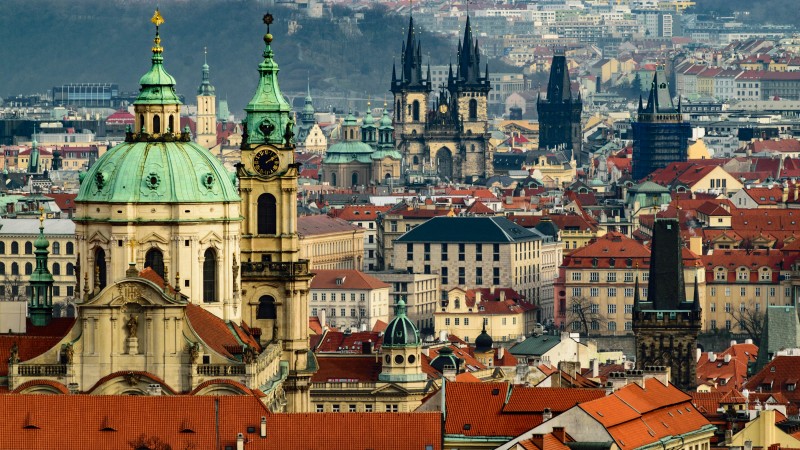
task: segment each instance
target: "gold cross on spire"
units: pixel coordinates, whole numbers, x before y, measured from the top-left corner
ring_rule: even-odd
[[[40,218],[39,216],[40,224],[40,228],[43,229],[44,227],[43,222],[44,224],[45,217],[44,208],[43,206],[39,206]]]
[[[157,28],[162,24],[164,23],[164,20],[160,13],[158,9],[156,9],[153,16],[150,21],[155,24]]]

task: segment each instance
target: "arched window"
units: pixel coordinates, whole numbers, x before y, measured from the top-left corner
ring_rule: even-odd
[[[277,315],[275,301],[273,297],[268,295],[260,296],[256,319],[277,319]]]
[[[149,267],[159,275],[163,280],[164,276],[164,267],[163,254],[159,249],[155,248],[151,248],[146,252],[145,257],[145,262],[144,266],[145,268]]]
[[[5,254],[5,242],[0,242],[0,254]]]
[[[461,303],[459,298],[456,298],[455,301],[455,309],[460,309],[460,307]]]
[[[25,275],[31,275],[33,270],[33,265],[29,262],[27,263],[25,263]]]
[[[395,113],[395,117],[396,121],[400,122],[401,107],[400,100],[397,100],[396,102]]]
[[[74,267],[73,263],[67,263],[66,270],[66,275],[74,275]]]
[[[52,271],[52,275],[61,275],[60,264],[58,263],[54,263],[53,266]]]
[[[19,246],[18,242],[12,242],[11,245],[11,254],[19,254]]]
[[[144,116],[145,115],[141,114],[139,116],[139,124],[142,129],[144,129],[145,125],[144,120]],[[133,131],[137,131],[139,130],[135,130]]]
[[[353,186],[357,186],[358,184],[358,174],[357,172],[353,172],[351,179],[352,183],[350,184]]]
[[[213,248],[209,248],[204,252],[203,271],[203,301],[207,303],[217,301],[217,257],[216,252]]]
[[[54,242],[52,245],[51,253],[54,255],[59,255],[60,253],[60,243],[58,242]]]
[[[477,119],[477,100],[472,98],[469,102],[469,120],[473,120]]]
[[[336,173],[331,173],[331,186],[336,186],[337,184],[337,180]]]
[[[274,196],[270,194],[263,194],[258,198],[257,211],[257,228],[258,234],[263,234],[272,235],[277,234],[277,209],[276,200]]]
[[[419,164],[419,160],[418,156],[414,155],[416,156],[413,156],[413,160],[412,160],[414,165],[418,165]]]
[[[18,263],[14,262],[11,266],[11,274],[14,275],[19,275],[19,268]]]
[[[94,272],[99,280],[99,288],[102,289],[106,286],[106,277],[107,273],[106,268],[106,257],[105,252],[102,248],[98,248],[95,252],[95,259],[94,263],[95,265]]]
[[[68,255],[72,255],[74,252],[74,245],[72,242],[68,242],[66,245],[66,254]]]
[[[33,252],[33,247],[31,242],[26,242],[24,246],[25,255],[26,254],[32,254]]]
[[[419,121],[420,115],[420,106],[419,101],[415,100],[412,105],[412,115],[413,121]]]
[[[0,262],[0,275],[5,275],[5,263]]]
[[[161,131],[161,127],[160,116],[158,115],[154,115],[153,120],[153,133],[160,133]]]
[[[168,131],[173,132],[175,131],[174,124],[174,116],[172,115],[170,115],[168,120],[168,124],[169,126]]]

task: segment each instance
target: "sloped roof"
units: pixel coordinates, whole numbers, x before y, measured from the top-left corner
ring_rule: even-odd
[[[318,382],[340,381],[345,382],[376,382],[381,371],[382,366],[382,362],[381,358],[375,355],[351,355],[345,356],[335,355],[317,354],[318,369],[312,377],[311,382]]]
[[[364,331],[352,333],[346,333],[339,331],[328,330],[313,348],[315,352],[322,353],[326,352],[331,353],[353,353],[360,354],[363,348],[362,344],[370,342],[374,351],[380,350],[383,338],[380,332],[372,331]]]
[[[718,383],[715,390],[725,392],[741,389],[747,378],[747,373],[748,365],[755,362],[759,348],[753,344],[742,343],[733,345],[724,351],[716,355],[713,362],[709,360],[710,356],[708,352],[703,353],[697,363],[697,381],[699,385],[710,380]],[[725,363],[725,356],[730,356],[730,360]],[[725,384],[719,383],[723,379]]]
[[[297,218],[297,231],[299,236],[303,237],[330,234],[346,232],[353,232],[362,229],[345,220],[338,218],[331,217],[327,215],[315,215],[313,216],[302,216]]]
[[[338,289],[345,290],[367,290],[389,288],[390,285],[372,276],[357,270],[349,269],[320,269],[314,271],[315,275],[311,283],[311,289],[317,289],[334,290]]]
[[[530,336],[523,341],[515,344],[509,350],[514,356],[538,356],[542,355],[560,343],[561,339],[560,335],[543,334],[538,336]]]
[[[504,217],[435,217],[407,232],[395,241],[400,243],[411,242],[443,242],[466,243],[474,242],[491,243],[508,243],[541,239],[540,235],[515,224]]]
[[[606,393],[604,389],[569,388],[552,387],[514,387],[510,397],[503,409],[503,413],[541,413],[547,408],[555,414],[563,412],[580,403],[604,397]]]
[[[252,336],[244,332],[241,327],[231,322],[226,322],[199,306],[190,303],[186,305],[186,316],[192,328],[202,341],[206,345],[221,355],[230,359],[236,359],[236,356],[230,350],[242,347],[243,343],[251,346],[258,351],[262,350],[259,344]]]
[[[26,319],[26,334],[0,334],[0,376],[8,376],[8,361],[11,353],[11,349],[15,344],[18,349],[18,356],[21,361],[26,361],[34,358],[46,352],[56,346],[72,328],[76,322],[76,318],[53,318],[48,326],[33,326],[29,319]]]

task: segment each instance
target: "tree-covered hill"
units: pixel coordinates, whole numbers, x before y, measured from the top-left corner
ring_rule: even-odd
[[[796,12],[798,4],[798,0],[761,0],[757,1],[749,0],[695,0],[696,6],[690,9],[689,12],[700,13],[715,13],[719,15],[730,15],[736,12],[749,12],[746,16],[741,17],[748,22],[757,24],[765,23],[800,26],[800,16]]]
[[[124,91],[136,91],[139,77],[149,68],[154,26],[150,22],[154,2],[91,0],[1,0],[0,9],[0,96],[21,93],[43,92],[60,83],[85,82],[115,82]],[[363,11],[364,17],[355,23],[348,19],[354,13],[345,9],[335,9],[331,18],[311,19],[298,12],[271,6],[275,21],[271,30],[275,38],[273,46],[281,71],[279,77],[282,89],[287,92],[305,92],[307,76],[311,80],[312,92],[340,91],[343,97],[371,97],[379,101],[388,92],[392,61],[398,59],[408,18],[388,14],[379,8]],[[166,69],[176,78],[178,91],[192,103],[200,80],[203,50],[207,46],[212,81],[220,98],[228,97],[232,112],[239,113],[255,88],[265,29],[261,19],[267,8],[259,1],[194,0],[190,1],[160,0],[160,8],[165,20],[161,30]],[[454,57],[455,46],[432,34],[423,32],[423,52],[430,55],[433,64],[442,64]],[[300,27],[291,35],[287,35],[288,23],[294,19]]]

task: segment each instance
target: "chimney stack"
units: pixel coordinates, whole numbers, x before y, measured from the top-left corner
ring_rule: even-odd
[[[708,352],[708,361],[714,363],[712,362],[716,362],[717,357],[715,353],[713,352]]]
[[[473,292],[475,292],[475,304],[477,304],[481,302],[482,298],[482,294],[480,289],[477,289]]]
[[[566,442],[566,437],[565,428],[563,427],[553,427],[552,434],[559,442],[564,443]]]
[[[552,412],[550,408],[544,408],[542,416],[543,420],[543,422],[546,422],[550,420],[553,416]]]
[[[243,433],[238,433],[237,436],[236,446],[237,450],[244,450],[244,437]]]
[[[539,433],[531,435],[531,440],[536,448],[543,449],[544,447],[543,438],[543,434]]]
[[[260,429],[260,437],[262,438],[266,438],[267,432],[267,421],[266,416],[262,416],[261,420]]]

